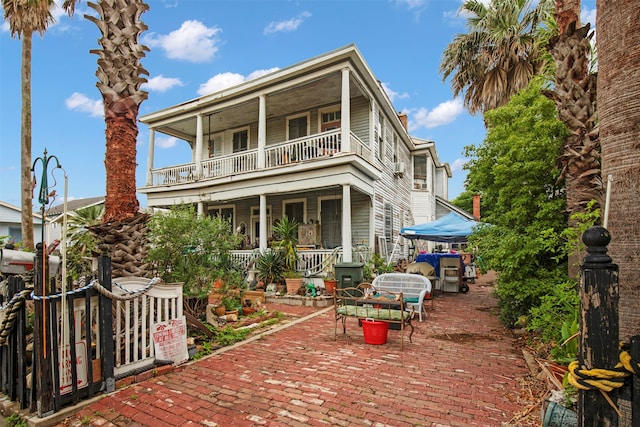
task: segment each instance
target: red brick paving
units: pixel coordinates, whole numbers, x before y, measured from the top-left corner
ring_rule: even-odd
[[[127,426],[341,426],[362,425],[407,427],[418,426],[501,426],[524,408],[517,400],[521,390],[520,379],[530,373],[511,335],[501,326],[493,313],[496,303],[485,278],[480,278],[467,294],[449,294],[437,297],[427,319],[421,323],[416,321],[412,344],[405,333],[404,351],[400,351],[400,331],[390,330],[387,345],[367,345],[355,319],[347,319],[347,334],[334,341],[334,324],[331,312],[325,312],[289,327],[227,351],[175,369],[171,372],[121,389],[76,412],[64,425],[82,425]],[[302,315],[319,310],[313,307],[272,306],[268,308]]]

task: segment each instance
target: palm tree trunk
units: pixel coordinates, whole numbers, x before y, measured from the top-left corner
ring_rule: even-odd
[[[599,62],[599,80],[601,84],[598,95],[599,114],[602,139],[603,176],[613,176],[607,227],[612,237],[608,253],[619,266],[620,312],[620,339],[640,334],[640,253],[640,229],[638,222],[640,207],[638,200],[640,193],[640,174],[638,170],[640,163],[640,11],[636,0],[597,0],[597,22]]]
[[[136,122],[125,116],[117,116],[106,119],[106,154],[105,158],[106,180],[105,217],[102,222],[132,218],[138,212],[139,206],[136,194],[136,140],[138,132]]]
[[[29,30],[24,30],[22,39],[21,90],[22,103],[21,110],[21,222],[22,244],[24,249],[30,250],[34,249],[33,213],[31,172],[32,162],[32,123],[31,100],[31,69],[32,47],[32,38],[33,32]]]

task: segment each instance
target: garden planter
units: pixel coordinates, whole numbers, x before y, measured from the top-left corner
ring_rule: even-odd
[[[216,315],[216,316],[220,317],[226,314],[226,309],[223,304],[215,307],[214,311]]]
[[[301,288],[303,280],[302,278],[287,278],[285,279],[286,283],[287,294],[290,295],[297,295],[300,288]]]
[[[337,285],[337,280],[325,280],[324,282],[325,290],[328,295],[333,295],[335,289]]]
[[[238,320],[238,310],[234,310],[230,311],[226,311],[225,318],[226,321],[230,322],[234,322]]]

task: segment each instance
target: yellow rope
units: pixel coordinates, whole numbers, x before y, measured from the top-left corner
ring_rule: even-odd
[[[625,378],[631,374],[637,374],[640,370],[640,363],[631,359],[631,355],[626,351],[621,351],[619,361],[613,369],[603,369],[601,368],[587,369],[580,368],[577,360],[570,363],[568,369],[569,373],[567,378],[570,384],[578,389],[585,390],[600,390],[605,392],[609,392],[624,385]]]

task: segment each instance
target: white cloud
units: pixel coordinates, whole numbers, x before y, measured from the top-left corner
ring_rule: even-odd
[[[170,89],[177,86],[184,86],[183,82],[177,78],[170,78],[159,75],[155,77],[147,80],[149,81],[141,86],[141,87],[146,90],[161,92],[165,92]]]
[[[450,165],[452,172],[454,172],[462,170],[463,167],[467,160],[463,158],[458,158]]]
[[[201,84],[197,92],[201,96],[219,91],[232,86],[240,84],[244,82],[278,70],[278,68],[270,68],[272,69],[258,70],[251,73],[246,77],[240,74],[228,72],[218,74],[209,79],[205,84]]]
[[[207,27],[199,21],[193,20],[184,21],[180,28],[166,35],[158,35],[151,33],[143,37],[141,42],[151,47],[158,47],[164,50],[168,58],[182,60],[196,63],[209,61],[214,57],[219,48],[220,40],[218,36],[223,30],[218,27]]]
[[[306,11],[298,15],[298,16],[285,21],[271,22],[266,26],[263,32],[265,34],[271,34],[279,32],[291,32],[297,30],[300,25],[307,19],[313,15],[310,12]]]
[[[401,94],[392,90],[389,86],[389,85],[385,83],[381,83],[383,89],[392,102],[393,102],[398,99],[404,99],[409,98],[409,94],[405,92]]]
[[[592,9],[590,10],[584,7],[581,11],[580,17],[580,21],[582,25],[589,23],[591,24],[591,29],[595,29],[596,23],[596,9]]]
[[[178,139],[174,137],[162,137],[155,139],[154,144],[158,147],[163,148],[165,149],[174,147],[177,143]]]
[[[95,100],[91,99],[85,95],[77,92],[74,92],[70,97],[65,100],[65,104],[69,110],[83,112],[88,113],[93,117],[104,117],[104,109],[102,100]]]
[[[405,6],[410,10],[416,9],[422,7],[426,1],[422,0],[393,0],[394,3],[401,6]]]
[[[409,122],[409,128],[410,132],[423,127],[428,129],[433,128],[451,123],[464,111],[463,102],[462,98],[456,98],[456,99],[442,103],[430,111],[425,108],[421,108],[414,113],[412,118]]]

